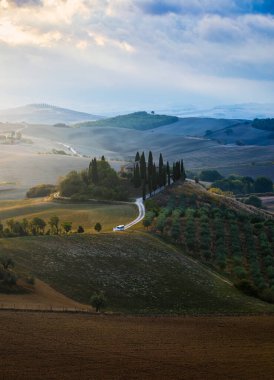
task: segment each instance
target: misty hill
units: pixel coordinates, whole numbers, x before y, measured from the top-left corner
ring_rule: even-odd
[[[114,127],[132,129],[144,131],[147,130],[160,127],[165,125],[169,125],[178,121],[179,119],[175,116],[158,115],[153,113],[149,114],[150,113],[144,112],[137,112],[125,115],[121,115],[107,119],[89,122],[81,123],[76,126],[81,127]]]
[[[220,118],[229,119],[245,119],[252,120],[256,118],[263,118],[274,117],[274,104],[256,103],[248,103],[244,104],[238,104],[224,105],[218,106],[211,108],[198,108],[193,106],[189,106],[184,108],[175,108],[166,112],[176,115],[180,117],[208,117],[220,119]]]
[[[70,124],[85,121],[92,120],[96,120],[100,119],[100,116],[90,114],[76,111],[51,105],[45,104],[31,104],[25,106],[4,110],[0,110],[0,121],[3,122],[15,123],[19,123],[23,122],[31,124],[46,124],[50,125],[52,124],[63,123]]]

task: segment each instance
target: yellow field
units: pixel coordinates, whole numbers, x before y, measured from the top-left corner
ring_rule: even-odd
[[[101,223],[104,232],[111,231],[114,226],[121,224],[125,224],[131,221],[137,217],[138,213],[136,206],[129,204],[114,204],[92,203],[67,203],[49,202],[42,199],[26,199],[28,200],[12,201],[0,201],[0,221],[5,224],[6,220],[13,218],[16,220],[22,220],[24,217],[30,220],[35,217],[39,217],[48,221],[51,216],[56,215],[60,218],[60,221],[68,221],[72,222],[73,230],[77,230],[78,226],[82,225],[86,232],[94,232],[94,226],[97,222]]]

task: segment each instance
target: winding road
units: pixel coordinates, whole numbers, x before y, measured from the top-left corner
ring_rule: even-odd
[[[145,207],[142,198],[137,198],[135,204],[137,205],[139,212],[139,214],[137,218],[133,221],[127,224],[124,228],[125,230],[130,228],[138,223],[144,219],[145,215]]]

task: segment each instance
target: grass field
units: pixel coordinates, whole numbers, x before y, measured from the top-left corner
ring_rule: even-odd
[[[273,317],[225,317],[149,318],[117,317],[53,314],[0,312],[0,348],[1,354],[0,379],[11,380],[25,379],[32,380],[49,379],[68,380],[77,379],[86,380],[117,379],[121,380],[136,379],[149,380],[176,379],[194,380],[198,379],[217,380],[221,379],[264,380],[273,379],[274,368]]]
[[[71,221],[75,231],[79,225],[83,226],[86,232],[94,232],[94,225],[99,221],[103,227],[103,231],[111,231],[113,227],[119,224],[125,224],[131,221],[137,217],[138,213],[136,206],[128,204],[114,204],[92,203],[77,203],[73,204],[69,203],[48,202],[43,199],[25,199],[27,200],[13,201],[0,201],[0,219],[2,223],[11,218],[21,220],[24,218],[31,219],[35,217],[39,217],[48,221],[51,216],[58,215],[61,221]]]
[[[23,268],[65,295],[86,304],[94,291],[104,291],[108,300],[108,309],[116,311],[151,313],[214,313],[255,312],[274,311],[274,306],[255,299],[244,296],[239,292],[226,280],[210,271],[201,264],[197,263],[174,248],[147,234],[136,232],[131,233],[87,235],[82,236],[74,235],[67,237],[52,236],[0,239],[0,251],[9,255],[13,258],[18,268]]]

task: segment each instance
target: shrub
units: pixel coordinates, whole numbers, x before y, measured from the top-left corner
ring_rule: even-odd
[[[246,199],[245,199],[244,203],[250,205],[254,206],[258,208],[261,208],[262,207],[262,203],[261,199],[256,196],[253,195],[251,196]]]
[[[101,292],[99,293],[94,293],[91,298],[90,300],[90,304],[96,309],[96,312],[100,312],[100,310],[106,306],[107,301],[105,295]]]
[[[200,172],[199,179],[202,181],[206,181],[211,182],[222,179],[224,177],[216,170],[204,170]]]
[[[234,274],[237,278],[242,279],[246,278],[247,277],[247,273],[245,269],[241,266],[238,266],[234,268],[233,271]]]
[[[244,293],[249,296],[255,296],[255,298],[258,294],[258,291],[251,282],[245,279],[243,279],[241,280],[235,284],[235,287]]]
[[[26,194],[27,198],[31,198],[42,197],[48,196],[56,191],[56,186],[49,184],[42,184],[40,185],[35,186],[31,188],[30,188]]]

